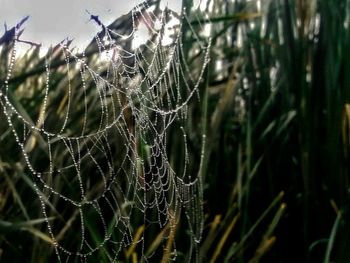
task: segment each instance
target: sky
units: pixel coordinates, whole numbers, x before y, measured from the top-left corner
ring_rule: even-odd
[[[136,5],[143,0],[0,0],[0,35],[1,37],[5,29],[1,26],[6,22],[8,29],[17,24],[21,19],[28,15],[30,16],[29,20],[24,24],[25,30],[20,39],[34,42],[39,44],[40,43],[46,48],[53,44],[57,44],[67,37],[74,38],[73,45],[81,48],[87,45],[95,34],[100,30],[98,25],[89,20],[90,16],[86,11],[87,10],[92,14],[99,15],[100,20],[107,25],[120,16],[127,13]],[[181,0],[172,0],[176,2]]]

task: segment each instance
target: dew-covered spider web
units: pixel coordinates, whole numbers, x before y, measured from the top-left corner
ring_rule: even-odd
[[[11,138],[16,142],[19,168],[33,182],[32,189],[35,193],[32,209],[39,207],[46,222],[42,229],[50,239],[48,249],[52,249],[59,262],[81,262],[117,261],[121,258],[135,257],[142,261],[163,260],[174,260],[178,257],[176,237],[187,240],[189,253],[185,258],[191,262],[196,256],[196,247],[201,239],[203,219],[202,200],[202,183],[199,175],[200,163],[192,164],[188,151],[188,139],[191,134],[188,122],[200,126],[200,120],[189,120],[191,105],[200,102],[200,88],[203,83],[209,57],[210,40],[200,32],[199,10],[183,8],[181,12],[174,12],[163,3],[149,1],[138,5],[129,13],[107,26],[97,14],[90,14],[90,22],[95,24],[101,29],[83,53],[77,53],[70,47],[71,41],[67,39],[49,50],[45,56],[37,59],[37,68],[26,62],[39,51],[35,47],[22,58],[25,62],[19,64],[16,51],[22,42],[20,38],[21,28],[16,26],[12,44],[2,47],[1,53],[9,52],[6,75],[1,77],[0,108]],[[196,141],[203,145],[205,137],[203,133]],[[145,40],[137,44],[137,37]]]

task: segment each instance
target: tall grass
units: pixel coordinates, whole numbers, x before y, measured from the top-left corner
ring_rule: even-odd
[[[212,154],[210,174],[208,194],[208,200],[216,200],[218,189],[227,196],[230,190],[228,182],[232,182],[241,216],[239,231],[242,240],[252,227],[256,218],[281,190],[285,193],[283,200],[287,205],[278,227],[274,233],[276,237],[272,251],[267,256],[268,260],[292,262],[319,262],[323,261],[347,262],[350,254],[345,250],[348,245],[349,171],[348,141],[349,87],[348,77],[349,15],[349,1],[277,1],[240,1],[239,3],[221,2],[219,16],[230,18],[235,13],[247,18],[243,21],[225,21],[218,25],[216,31],[227,27],[223,35],[219,37],[216,45],[220,47],[221,55],[216,58],[224,61],[224,66],[216,72],[228,77],[220,79],[229,87],[223,86],[217,100],[212,97],[213,105],[211,122],[215,124],[217,112],[227,99],[228,89],[236,89],[231,93],[238,107],[233,103],[228,104],[228,112],[220,109],[221,121],[219,130],[215,133],[217,146]],[[247,252],[240,255],[242,262],[246,262],[252,253],[248,246]],[[232,205],[231,200],[223,197],[221,204]],[[232,71],[237,79],[233,82],[230,76]],[[228,209],[224,206],[219,208],[219,213]],[[237,64],[241,59],[244,63],[237,69]],[[248,19],[257,13],[260,17]]]

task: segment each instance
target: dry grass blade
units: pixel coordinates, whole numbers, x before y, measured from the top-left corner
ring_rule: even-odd
[[[223,248],[230,234],[233,230],[238,220],[240,215],[238,214],[235,216],[234,217],[229,225],[221,238],[216,248],[210,261],[210,263],[215,263]]]
[[[38,237],[51,245],[55,244],[54,243],[54,242],[49,236],[38,230],[34,228],[27,228],[23,229]]]
[[[137,230],[134,236],[132,244],[127,251],[125,256],[126,256],[127,259],[131,257],[129,256],[133,256],[134,259],[135,250],[139,240],[140,240],[144,231],[145,227],[145,225],[141,225]],[[137,255],[136,253],[136,257],[137,259]]]
[[[247,263],[256,263],[260,262],[261,257],[274,245],[276,241],[276,237],[274,236],[273,236],[269,238],[261,242],[261,243],[256,251],[255,256]]]
[[[203,242],[200,251],[200,258],[203,262],[207,253],[207,252],[211,246],[214,241],[216,237],[218,228],[222,220],[222,215],[216,215],[210,225],[210,229],[208,234],[204,241]]]
[[[170,262],[170,258],[172,250],[173,245],[175,240],[175,236],[177,228],[176,219],[174,218],[172,218],[169,226],[170,230],[169,236],[167,240],[166,246],[164,249],[164,253],[162,258],[161,263],[165,263]]]
[[[263,237],[263,238],[256,251],[254,257],[248,262],[251,263],[256,263],[260,261],[261,257],[263,257],[266,252],[271,248],[276,241],[276,237],[271,235],[272,234],[279,222],[286,209],[286,204],[282,203],[267,230]]]

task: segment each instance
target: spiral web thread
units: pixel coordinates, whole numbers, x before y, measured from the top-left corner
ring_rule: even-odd
[[[69,41],[63,42],[49,51],[44,60],[45,69],[34,90],[40,93],[41,107],[33,116],[25,116],[10,98],[12,73],[16,68],[16,52],[17,40],[15,41],[5,80],[0,91],[0,106],[18,148],[25,171],[35,183],[34,187],[46,224],[46,228],[59,262],[87,261],[102,250],[110,262],[116,261],[123,250],[135,246],[141,247],[143,260],[151,259],[156,252],[149,252],[148,230],[163,233],[162,251],[168,250],[169,258],[176,259],[175,231],[180,217],[187,221],[191,248],[200,242],[203,222],[202,199],[202,187],[200,177],[191,173],[188,168],[190,160],[187,148],[187,130],[186,125],[189,103],[198,100],[199,90],[208,61],[210,42],[197,39],[197,58],[201,64],[199,72],[191,71],[183,46],[183,21],[190,21],[185,11],[179,14],[150,2],[145,2],[135,7],[131,12],[107,27],[94,17],[101,30],[82,54],[76,54],[69,47]],[[176,171],[170,162],[168,155],[172,148],[169,133],[181,138],[183,153],[182,168]],[[141,23],[147,27],[149,37],[146,43],[134,49],[131,43]],[[141,236],[134,238],[140,224],[144,227]],[[57,77],[61,76],[60,84],[52,88]],[[165,33],[171,23],[171,37]],[[190,25],[186,30],[196,36]],[[59,67],[55,62],[58,58],[63,61]],[[80,236],[78,245],[76,241],[76,235]],[[117,27],[124,22],[123,27]]]

